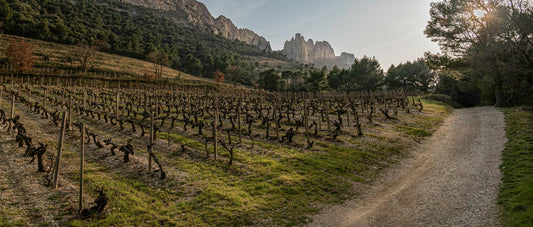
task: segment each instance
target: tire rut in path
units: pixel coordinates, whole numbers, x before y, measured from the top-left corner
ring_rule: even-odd
[[[501,153],[507,140],[505,133],[504,113],[493,107],[476,108],[455,110],[433,136],[419,145],[413,153],[413,157],[386,171],[383,176],[360,197],[339,205],[328,208],[314,217],[314,221],[310,226],[469,226],[499,226],[497,198],[501,179],[499,167],[501,163]]]

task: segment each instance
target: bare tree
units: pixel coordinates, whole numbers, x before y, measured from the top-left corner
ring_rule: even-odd
[[[74,47],[70,50],[70,54],[73,60],[79,62],[81,68],[84,73],[86,73],[87,69],[90,64],[91,59],[95,56],[96,52],[107,45],[104,41],[98,40],[93,45],[81,44],[81,43]]]
[[[147,55],[147,60],[153,63],[154,63],[154,73],[156,77],[157,78],[161,78],[163,74],[163,68],[168,65],[168,56],[166,53],[159,51],[156,51],[152,52]]]
[[[84,73],[88,72],[87,71],[87,68],[90,62],[90,59],[95,55],[96,51],[97,50],[93,47],[85,44],[80,44],[71,49],[71,56],[73,60],[79,62],[81,68]]]

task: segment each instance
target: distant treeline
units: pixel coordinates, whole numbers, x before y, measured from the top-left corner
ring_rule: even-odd
[[[322,70],[314,69],[303,71],[286,71],[279,73],[274,69],[261,72],[259,77],[258,84],[259,87],[267,90],[276,91],[284,90],[291,91],[308,91],[317,92],[326,90],[347,91],[371,91],[384,89],[393,90],[400,89],[411,90],[415,89],[422,92],[428,92],[435,87],[436,79],[436,73],[429,69],[425,63],[425,59],[419,59],[415,61],[403,63],[397,66],[391,66],[386,73],[385,73],[376,59],[365,56],[360,59],[356,58],[353,64],[347,69],[341,69],[335,66],[330,70],[324,67]]]

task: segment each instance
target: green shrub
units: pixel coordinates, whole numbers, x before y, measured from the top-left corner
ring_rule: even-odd
[[[462,107],[457,101],[453,100],[451,96],[443,94],[431,94],[425,96],[425,99],[437,101],[444,103],[451,106],[455,108],[460,108]]]

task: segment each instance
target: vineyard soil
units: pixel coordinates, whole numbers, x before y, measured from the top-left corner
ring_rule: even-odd
[[[230,155],[227,149],[219,145],[216,161],[212,142],[205,143],[205,138],[212,133],[212,96],[203,95],[197,90],[177,87],[172,90],[158,90],[121,87],[117,90],[118,84],[98,84],[94,87],[84,87],[73,81],[35,77],[32,81],[16,79],[22,86],[9,82],[3,88],[0,109],[10,116],[12,96],[16,97],[14,108],[35,146],[40,143],[49,145],[44,164],[48,169],[51,162],[48,155],[56,154],[60,132],[55,113],[67,112],[72,103],[72,129],[66,132],[58,189],[47,187],[46,173],[38,173],[36,163],[30,163],[31,157],[23,157],[25,148],[16,146],[15,136],[8,134],[6,123],[0,124],[1,149],[0,154],[0,225],[26,224],[35,225],[114,226],[147,226],[162,225],[181,226],[238,225],[296,225],[312,221],[310,216],[326,206],[344,201],[362,192],[353,189],[370,183],[387,167],[410,154],[410,149],[433,133],[449,113],[450,108],[438,103],[424,100],[389,98],[394,94],[376,93],[372,100],[354,93],[352,99],[332,96],[315,97],[301,103],[302,96],[281,97],[276,94],[256,93],[232,90],[220,93],[219,140],[234,151],[232,162],[229,166]],[[109,202],[103,213],[91,219],[78,219],[77,196],[80,141],[79,123],[83,123],[89,132],[95,135],[85,147],[84,208],[90,208],[97,196],[96,190],[104,186]],[[152,150],[164,168],[167,177],[162,180],[159,166],[153,163],[152,170],[148,171],[149,156],[147,150],[150,131],[150,114],[154,115],[157,129],[155,144]],[[114,156],[109,146],[100,147],[102,141],[109,141],[119,147],[131,141],[134,151],[127,164],[123,162],[122,151],[116,148]],[[293,127],[296,135],[291,143],[282,139]],[[47,118],[36,110],[36,104],[46,105]],[[359,137],[354,116],[358,116],[363,135]],[[306,140],[305,119],[315,126],[309,128],[310,135]],[[238,138],[238,130],[232,129],[233,122],[235,127],[242,127],[242,139]],[[350,104],[359,105],[355,112],[348,108]],[[407,103],[403,110],[395,104]],[[283,118],[276,127],[276,120],[283,114]],[[37,86],[44,81],[53,84]],[[71,86],[56,85],[68,82]],[[369,113],[371,108],[376,108],[374,114]],[[381,111],[391,114],[387,118]],[[96,84],[89,80],[85,84]]]

